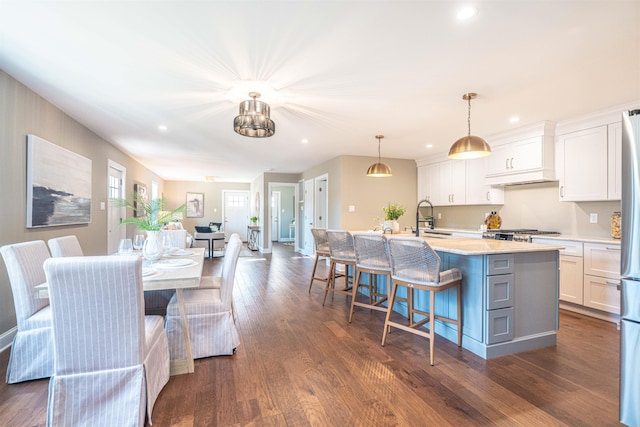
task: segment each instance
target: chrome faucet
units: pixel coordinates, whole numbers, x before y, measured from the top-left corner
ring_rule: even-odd
[[[422,199],[424,200],[419,201],[416,210],[416,231],[415,229],[416,236],[420,236],[419,235],[420,211],[419,210],[422,204],[425,203],[429,205],[431,209],[431,215],[425,218],[427,225],[428,229],[434,229],[434,207],[432,203],[427,199]]]

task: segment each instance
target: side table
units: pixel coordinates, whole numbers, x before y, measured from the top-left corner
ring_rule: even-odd
[[[248,239],[247,245],[250,250],[254,251],[258,250],[258,237],[260,233],[260,226],[255,225],[249,225],[247,231],[247,241]]]

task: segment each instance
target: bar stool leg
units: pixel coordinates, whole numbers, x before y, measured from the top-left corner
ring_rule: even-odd
[[[325,291],[322,305],[324,306],[325,304],[327,295],[331,287],[335,288],[335,275],[336,263],[332,260],[330,264],[329,277],[329,278],[325,287]]]
[[[310,293],[313,283],[315,279],[315,275],[317,268],[319,260],[319,257],[317,253],[316,254],[315,261],[312,273],[308,292]]]
[[[434,322],[435,318],[435,293],[432,289],[430,292],[429,290],[430,298],[430,302],[429,325],[430,359],[431,366],[435,365],[434,364],[434,353],[435,347],[434,343],[435,337],[435,326]]]
[[[359,285],[360,285],[361,271],[358,271],[357,273],[355,282],[352,288],[352,300],[351,304],[349,317],[348,322],[351,324],[354,311],[355,303]]]
[[[462,285],[460,282],[457,286],[457,316],[458,338],[458,347],[461,347],[462,341],[462,291],[461,289]]]
[[[388,308],[389,306],[385,320],[383,335],[381,345],[384,346],[386,339],[387,333],[390,332],[391,327],[389,324],[391,315],[393,310],[392,311],[393,304],[395,300],[397,289],[397,284],[392,282],[391,287],[391,291],[389,299]]]

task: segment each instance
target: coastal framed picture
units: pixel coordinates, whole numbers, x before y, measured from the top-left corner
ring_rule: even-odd
[[[186,218],[200,218],[204,216],[204,193],[192,193],[188,192],[186,195]]]
[[[34,135],[28,134],[27,139],[27,210],[26,227],[31,228],[91,223],[91,172],[92,164],[91,160]]]

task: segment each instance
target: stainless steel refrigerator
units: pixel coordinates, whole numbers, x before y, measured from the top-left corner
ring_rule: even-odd
[[[621,344],[620,353],[620,421],[629,426],[640,426],[640,109],[622,113],[622,184],[621,223]]]

